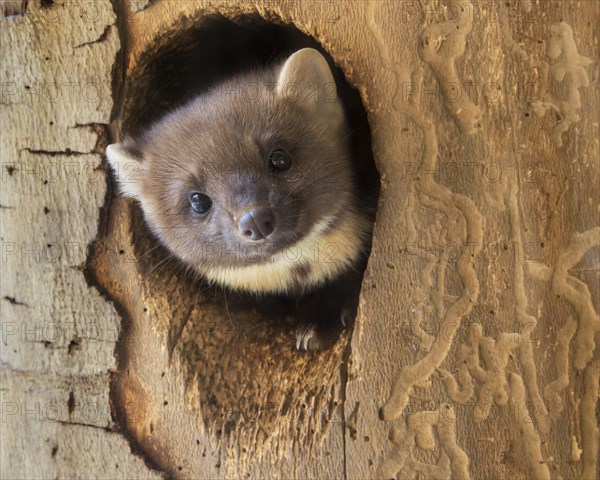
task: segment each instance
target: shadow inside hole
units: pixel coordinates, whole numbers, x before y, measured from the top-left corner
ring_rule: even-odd
[[[204,420],[221,418],[224,426],[230,419],[238,423],[245,419],[256,423],[259,411],[263,429],[290,408],[291,399],[305,402],[308,396],[331,398],[331,387],[339,378],[339,366],[344,350],[343,345],[315,354],[301,354],[294,350],[293,317],[294,307],[291,301],[281,296],[267,296],[260,298],[207,285],[157,243],[145,225],[140,208],[135,204],[132,208],[132,227],[136,266],[152,297],[160,297],[169,305],[167,333],[169,354],[179,354],[187,379],[194,378]],[[136,137],[166,113],[231,76],[282,61],[293,52],[304,47],[316,48],[325,56],[333,70],[339,95],[345,108],[351,134],[351,149],[360,191],[370,198],[374,213],[379,189],[379,177],[370,151],[371,140],[367,117],[358,92],[349,86],[329,55],[315,40],[289,25],[267,21],[255,15],[230,19],[217,14],[196,22],[192,21],[162,36],[143,54],[125,86],[122,131],[128,136]],[[271,408],[265,408],[265,399],[270,399]],[[240,388],[245,394],[240,399]]]
[[[258,16],[245,16],[232,19],[216,14],[204,18],[199,23],[181,27],[163,36],[156,45],[144,52],[139,61],[139,68],[132,77],[135,81],[128,85],[123,129],[128,135],[136,136],[164,114],[223,81],[240,73],[267,66],[285,59],[288,55],[301,48],[310,47],[319,49],[333,66],[331,59],[314,40],[293,27],[266,21]]]

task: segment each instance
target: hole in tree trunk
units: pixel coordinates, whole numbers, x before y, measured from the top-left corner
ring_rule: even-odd
[[[304,449],[318,445],[318,440],[340,416],[336,410],[342,400],[350,332],[346,332],[332,349],[316,353],[298,352],[295,348],[293,304],[282,297],[273,296],[258,300],[250,296],[209,285],[191,274],[188,269],[161,246],[146,227],[140,207],[128,199],[113,199],[107,222],[93,248],[88,267],[90,278],[117,306],[124,318],[124,329],[117,348],[119,367],[113,389],[113,398],[121,419],[135,440],[161,464],[169,462],[168,456],[156,452],[169,448],[160,441],[160,418],[168,419],[166,411],[182,402],[194,413],[198,428],[220,445],[225,437],[246,435],[251,446],[246,455],[254,455],[268,448],[286,448],[281,439],[271,443],[272,433],[300,441]],[[318,43],[292,26],[254,16],[232,18],[212,14],[200,20],[186,19],[176,28],[156,39],[142,55],[122,88],[122,103],[115,108],[124,136],[134,137],[170,110],[236,74],[280,62],[296,50],[306,47],[316,48],[324,55],[335,72],[338,89],[352,133],[351,149],[362,191],[370,192],[374,210],[380,182],[370,150],[370,129],[358,92],[347,84],[342,73]],[[165,376],[184,388],[185,397],[165,399],[160,390],[165,384]],[[135,412],[127,407],[127,401],[136,403]],[[133,415],[144,416],[144,420],[127,418]]]

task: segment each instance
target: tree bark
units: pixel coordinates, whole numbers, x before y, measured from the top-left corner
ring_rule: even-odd
[[[16,2],[1,9],[2,98],[1,289],[2,325],[0,477],[5,478],[366,478],[600,478],[598,412],[600,373],[600,294],[599,89],[600,2],[585,1],[439,2],[398,1],[300,2],[258,0],[247,2],[157,1],[143,2]],[[372,133],[372,150],[382,182],[370,261],[364,278],[357,324],[330,351],[313,354],[295,352],[286,325],[273,325],[241,299],[189,280],[154,247],[135,204],[116,196],[103,156],[106,145],[126,135],[148,64],[181,33],[216,13],[232,19],[255,13],[270,21],[290,23],[320,42],[361,95]]]

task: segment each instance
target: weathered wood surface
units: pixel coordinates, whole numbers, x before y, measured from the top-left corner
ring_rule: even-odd
[[[392,1],[312,2],[135,2],[132,7],[104,2],[30,2],[25,13],[1,22],[2,296],[2,433],[0,467],[1,478],[152,478],[165,473],[182,478],[447,478],[598,478],[599,312],[599,95],[600,3],[593,1],[523,2],[411,2]],[[320,41],[361,93],[373,134],[373,152],[383,180],[371,260],[364,283],[355,331],[330,352],[312,355],[294,353],[285,328],[265,325],[235,297],[225,307],[222,291],[199,291],[174,269],[164,269],[142,256],[152,247],[134,205],[115,197],[101,157],[107,141],[118,138],[131,87],[131,77],[158,35],[195,22],[216,11],[228,16],[254,12],[291,23]]]
[[[109,370],[116,366],[114,351],[122,323],[114,307],[89,286],[83,274],[89,244],[96,238],[99,213],[105,203],[106,179],[102,159],[112,104],[111,72],[120,44],[110,3],[73,3],[41,9],[38,2],[30,2],[25,14],[4,19],[0,25],[2,98],[0,158],[2,163],[1,205],[2,279],[1,291],[2,327],[0,474],[2,478],[156,478],[160,475],[146,467],[143,459],[133,454],[126,438],[117,431],[108,398]]]

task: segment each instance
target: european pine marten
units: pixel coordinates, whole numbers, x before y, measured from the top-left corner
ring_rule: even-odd
[[[342,329],[354,320],[371,225],[370,215],[357,187],[349,150],[349,132],[332,73],[325,58],[315,49],[306,48],[293,53],[281,66],[236,77],[199,96],[168,114],[138,138],[109,146],[106,151],[108,160],[117,177],[122,194],[140,201],[146,222],[162,244],[206,279],[231,288],[257,293],[283,293],[297,299],[297,311],[300,322],[296,335],[296,348],[310,350],[326,348],[336,341]]]

